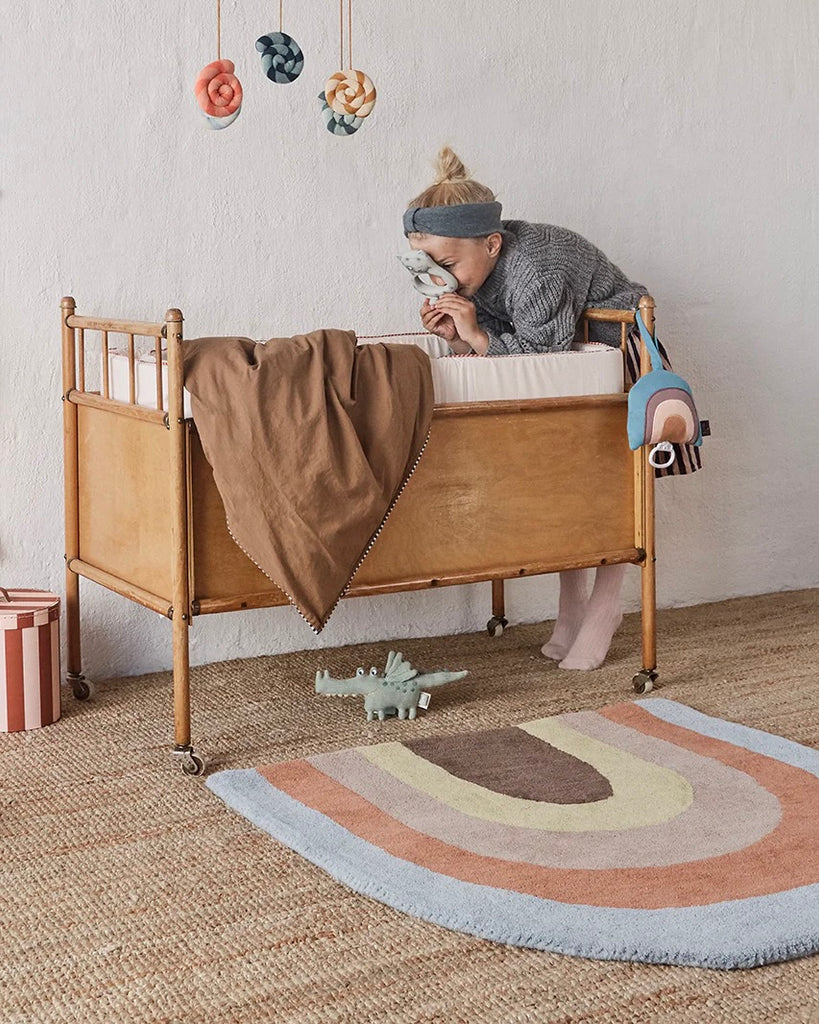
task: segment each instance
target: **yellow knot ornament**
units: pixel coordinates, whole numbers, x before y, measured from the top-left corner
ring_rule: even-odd
[[[351,69],[337,71],[327,81],[324,88],[327,105],[335,112],[342,115],[354,115],[360,118],[368,117],[375,104],[376,92],[373,82],[363,71]]]

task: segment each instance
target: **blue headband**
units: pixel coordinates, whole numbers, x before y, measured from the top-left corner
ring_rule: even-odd
[[[502,207],[498,201],[493,202],[469,203],[441,206],[409,208],[403,215],[403,224],[405,236],[415,232],[444,237],[461,238],[483,237],[493,233],[503,231],[500,215]]]

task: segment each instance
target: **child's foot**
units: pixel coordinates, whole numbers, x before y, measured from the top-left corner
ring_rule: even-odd
[[[555,624],[550,640],[542,646],[541,652],[546,658],[560,662],[564,659],[570,650],[582,626],[585,612],[585,604],[578,607],[572,616],[567,615],[559,616]]]
[[[560,669],[586,671],[600,668],[605,660],[614,634],[622,621],[622,615],[618,609],[614,614],[604,609],[597,613],[593,611],[583,624],[566,656],[559,663]]]
[[[571,570],[560,572],[560,589],[558,614],[551,638],[541,649],[542,654],[547,658],[557,661],[564,659],[570,650],[582,626],[587,609],[588,599],[586,584],[587,570]]]
[[[561,669],[587,671],[599,668],[605,660],[614,633],[622,621],[620,594],[626,566],[622,565],[599,566],[596,572],[594,585],[586,610],[586,615],[581,627],[565,658],[558,664]]]

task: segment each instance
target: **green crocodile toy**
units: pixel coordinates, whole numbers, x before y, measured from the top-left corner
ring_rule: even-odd
[[[316,693],[331,696],[364,695],[364,704],[368,723],[375,716],[383,722],[387,714],[397,714],[399,719],[415,719],[422,691],[462,679],[468,674],[466,670],[453,672],[443,671],[422,674],[408,662],[404,661],[400,652],[389,652],[384,673],[380,674],[374,666],[367,674],[363,668],[357,668],[355,676],[337,680],[330,676],[328,670],[317,671],[315,683]]]

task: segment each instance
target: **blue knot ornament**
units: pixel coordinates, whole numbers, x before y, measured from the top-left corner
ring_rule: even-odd
[[[256,48],[261,54],[262,69],[267,78],[278,84],[286,84],[294,81],[300,74],[304,65],[303,53],[297,43],[288,35],[282,32],[273,32],[258,38],[255,44]]]

